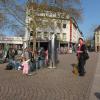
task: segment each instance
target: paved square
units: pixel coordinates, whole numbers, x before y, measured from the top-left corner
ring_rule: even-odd
[[[0,67],[0,100],[89,100],[89,96],[91,87],[92,85],[93,79],[95,72],[98,56],[98,54],[94,53],[90,53],[90,58],[87,62],[86,66],[86,73],[85,77],[81,77],[73,75],[72,71],[72,67],[71,64],[76,63],[77,63],[77,60],[75,54],[60,55],[59,58],[60,62],[57,67],[56,69],[47,69],[49,68],[40,69],[39,71],[31,73],[34,75],[30,76],[26,76],[22,74],[22,71],[10,70],[4,70],[5,66],[5,64],[1,64]]]

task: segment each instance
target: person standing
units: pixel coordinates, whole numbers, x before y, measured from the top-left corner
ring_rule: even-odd
[[[46,49],[45,54],[45,65],[48,66],[48,59],[49,61],[48,54],[48,49]]]
[[[79,38],[79,44],[77,52],[78,64],[78,68],[79,76],[84,76],[85,74],[85,68],[84,67],[86,62],[86,58],[85,60],[84,57],[85,52],[87,52],[86,46],[84,41],[83,38]]]
[[[1,45],[0,47],[0,57],[2,60],[3,56],[3,49]]]
[[[24,58],[25,62],[24,62],[26,67],[25,68],[28,72],[27,71],[28,75],[32,75],[30,72],[30,64],[31,56],[30,58],[29,48],[26,47],[23,53],[22,58],[24,57],[25,59]],[[28,64],[28,65],[27,66],[27,64]]]
[[[24,56],[22,59],[23,72],[23,74],[28,75],[29,73],[29,63],[28,65],[29,60],[26,61],[26,58]]]

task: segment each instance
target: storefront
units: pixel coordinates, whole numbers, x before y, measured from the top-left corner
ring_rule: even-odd
[[[22,37],[0,37],[0,45],[3,47],[7,46],[10,47],[8,46],[12,47],[13,46],[19,49],[23,46],[23,42]]]

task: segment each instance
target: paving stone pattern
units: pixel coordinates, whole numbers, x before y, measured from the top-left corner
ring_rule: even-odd
[[[59,58],[60,62],[57,67],[56,69],[52,69],[44,68],[39,70],[32,73],[34,75],[30,76],[26,76],[22,74],[22,71],[10,70],[11,71],[5,70],[4,69],[6,65],[7,64],[1,64],[0,67],[0,100],[89,100],[90,91],[92,84],[96,68],[96,66],[98,59],[98,55],[95,53],[90,53],[90,58],[87,62],[86,66],[86,74],[84,77],[80,77],[73,74],[72,72],[72,68],[71,64],[76,63],[77,63],[77,60],[75,54],[59,55]]]

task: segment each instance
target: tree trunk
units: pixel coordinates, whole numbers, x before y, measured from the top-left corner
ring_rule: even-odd
[[[36,31],[33,31],[33,51],[35,54],[36,48]]]

